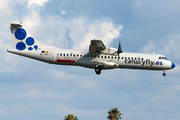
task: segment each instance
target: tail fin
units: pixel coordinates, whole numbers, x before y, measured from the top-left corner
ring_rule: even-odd
[[[31,36],[29,34],[21,22],[16,21],[12,21],[11,23],[10,21],[10,27],[13,38],[13,39],[15,46],[16,49],[21,51],[24,50],[28,50],[30,51],[34,50],[38,50],[42,48],[55,48],[47,45],[45,45],[39,42]]]

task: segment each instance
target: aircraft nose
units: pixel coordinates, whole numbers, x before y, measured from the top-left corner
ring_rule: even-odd
[[[173,69],[175,66],[175,64],[173,62],[171,68]]]

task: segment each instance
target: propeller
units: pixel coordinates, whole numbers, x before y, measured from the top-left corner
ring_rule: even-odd
[[[123,52],[121,49],[121,45],[119,40],[119,44],[117,52],[118,56],[118,63],[119,61],[119,54]]]

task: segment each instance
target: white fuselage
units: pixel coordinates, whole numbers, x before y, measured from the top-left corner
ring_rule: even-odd
[[[29,51],[27,50],[21,51],[14,49],[9,49],[8,52],[31,58],[45,62],[52,64],[65,65],[80,66],[95,69],[97,65],[101,65],[103,66],[103,70],[106,69],[122,68],[135,69],[155,70],[167,70],[172,68],[172,64],[173,63],[168,60],[164,59],[159,59],[159,55],[163,57],[163,55],[153,54],[130,53],[120,53],[119,60],[118,59],[117,55],[111,55],[96,53],[91,53],[88,51],[75,50],[55,49],[45,49],[33,51]]]
[[[24,26],[21,22],[17,21],[11,21],[10,24],[10,28],[14,43],[15,47],[15,49],[9,49],[6,51],[16,54],[34,59],[52,64],[62,65],[81,66],[83,67],[95,69],[95,71],[97,75],[101,74],[101,70],[119,68],[137,69],[154,70],[162,70],[163,72],[163,76],[165,76],[165,70],[171,69],[175,67],[175,66],[176,65],[169,61],[166,57],[162,55],[152,54],[128,53],[122,52],[120,42],[118,49],[109,47],[106,47],[102,41],[103,40],[91,40],[88,51],[76,50],[71,50],[61,49],[51,46],[43,44],[38,41],[28,33]]]

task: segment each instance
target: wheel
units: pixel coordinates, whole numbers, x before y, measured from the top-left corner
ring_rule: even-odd
[[[166,76],[166,73],[163,73],[163,76]]]
[[[95,71],[97,75],[101,74],[101,70],[98,66],[96,69],[95,67]]]

